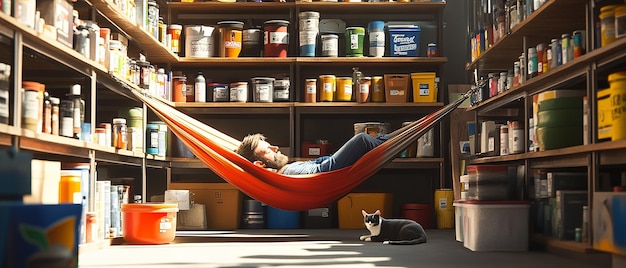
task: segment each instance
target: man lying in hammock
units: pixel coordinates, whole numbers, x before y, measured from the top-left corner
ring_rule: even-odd
[[[265,135],[256,133],[246,136],[236,151],[236,152],[255,164],[260,167],[271,169],[286,175],[311,174],[331,171],[343,168],[352,165],[362,156],[369,151],[386,141],[389,137],[385,135],[370,136],[368,133],[360,133],[355,135],[333,154],[328,156],[324,156],[308,161],[298,161],[289,163],[289,159],[279,151],[278,147],[267,143]]]

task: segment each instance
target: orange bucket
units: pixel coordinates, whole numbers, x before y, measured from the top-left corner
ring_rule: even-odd
[[[177,203],[147,203],[139,204],[132,203],[130,204],[122,204],[121,208],[123,216],[123,237],[126,242],[132,244],[167,244],[174,240],[176,228],[176,216],[178,211],[178,207]]]

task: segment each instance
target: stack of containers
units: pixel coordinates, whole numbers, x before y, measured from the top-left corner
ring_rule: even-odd
[[[300,52],[300,56],[312,57],[316,56],[316,50],[317,38],[319,34],[319,19],[320,15],[319,12],[311,11],[304,11],[299,13],[299,32]]]
[[[471,165],[467,167],[469,187],[467,191],[467,200],[454,202],[455,209],[457,214],[456,219],[456,231],[457,241],[462,241],[465,247],[473,251],[528,251],[528,233],[529,205],[527,201],[511,200],[510,186],[509,165]],[[486,226],[485,222],[491,223]]]

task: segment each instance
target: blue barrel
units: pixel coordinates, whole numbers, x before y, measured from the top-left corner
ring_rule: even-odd
[[[296,229],[300,227],[300,215],[299,211],[291,211],[283,210],[275,208],[268,206],[267,209],[267,228],[272,229]]]

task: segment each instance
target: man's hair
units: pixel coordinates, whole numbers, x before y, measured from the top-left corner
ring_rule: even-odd
[[[245,158],[251,162],[259,160],[263,160],[255,153],[255,149],[256,149],[260,141],[265,141],[266,137],[262,134],[256,133],[258,134],[252,134],[248,135],[244,138],[239,146],[236,151],[237,153]]]

